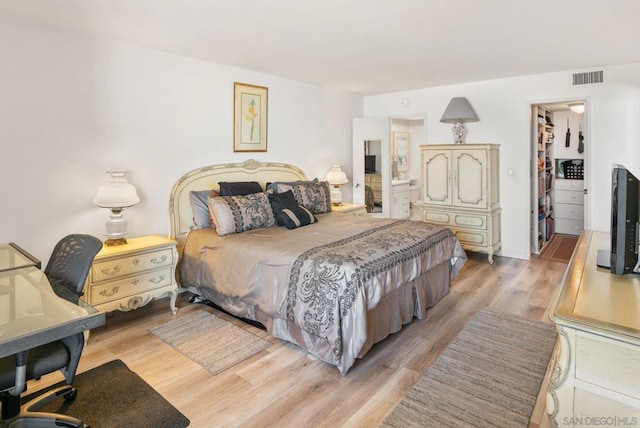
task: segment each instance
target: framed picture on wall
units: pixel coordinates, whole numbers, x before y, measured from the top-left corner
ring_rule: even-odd
[[[397,170],[400,172],[408,172],[410,168],[409,163],[410,141],[410,134],[406,132],[392,132],[392,140],[393,145],[392,149],[393,157],[397,163]]]
[[[249,84],[234,82],[234,152],[263,152],[267,151],[267,120],[268,88]]]

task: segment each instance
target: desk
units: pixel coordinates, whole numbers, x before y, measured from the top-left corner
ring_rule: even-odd
[[[0,244],[0,271],[10,270],[23,267],[34,266],[40,269],[41,267],[41,262],[37,259],[14,243],[9,243],[7,244]]]
[[[105,314],[99,312],[81,300],[78,306],[57,296],[50,285],[44,273],[35,266],[29,266],[10,270],[0,271],[0,358],[12,355],[105,324]]]
[[[640,420],[640,385],[637,380],[640,375],[640,277],[635,275],[612,275],[608,269],[597,268],[597,250],[610,248],[610,237],[608,233],[584,231],[577,244],[563,280],[563,285],[554,310],[550,317],[556,325],[560,339],[560,346],[555,358],[554,369],[548,393],[547,410],[552,419],[552,426],[571,427],[592,425],[623,426],[636,426]]]

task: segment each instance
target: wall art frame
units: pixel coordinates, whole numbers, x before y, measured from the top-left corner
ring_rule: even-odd
[[[397,172],[408,172],[410,169],[410,134],[407,132],[392,132],[392,141],[393,145],[392,150],[393,158],[397,164]]]
[[[233,152],[267,152],[268,94],[268,88],[244,83],[234,82],[234,133]]]

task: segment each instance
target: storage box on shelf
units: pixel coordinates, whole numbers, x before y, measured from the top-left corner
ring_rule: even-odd
[[[177,259],[176,241],[158,235],[150,235],[141,237],[128,239],[127,244],[115,246],[104,246],[95,258],[84,287],[84,299],[98,310],[105,311],[111,311],[115,310],[126,311],[136,309],[146,304],[150,301],[162,297],[170,297],[169,306],[173,313],[178,313],[175,305],[178,289],[175,274]]]

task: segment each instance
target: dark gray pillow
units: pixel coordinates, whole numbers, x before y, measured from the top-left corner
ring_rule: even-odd
[[[298,204],[292,191],[291,190],[281,193],[274,193],[268,192],[269,202],[273,211],[274,215],[277,219],[280,212],[285,208],[294,208],[298,206]],[[280,222],[278,222],[278,226],[284,226]]]
[[[243,196],[255,193],[263,192],[261,185],[257,182],[253,181],[251,182],[219,182],[219,189],[220,196]]]
[[[294,229],[298,227],[309,225],[317,222],[317,219],[311,211],[301,206],[284,208],[276,217],[276,221],[278,225],[283,225],[290,229]]]

